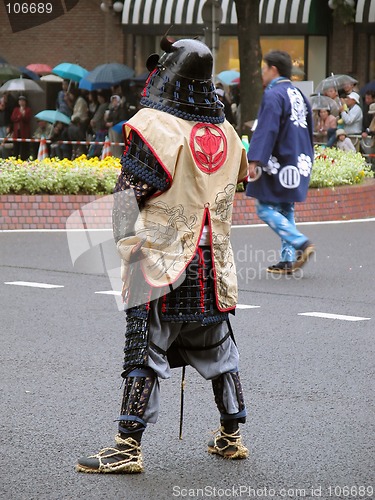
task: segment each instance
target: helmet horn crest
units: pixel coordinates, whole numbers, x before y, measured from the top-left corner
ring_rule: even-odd
[[[179,49],[173,45],[174,42],[169,39],[165,36],[161,39],[160,45],[161,49],[165,52],[167,53],[171,53]]]

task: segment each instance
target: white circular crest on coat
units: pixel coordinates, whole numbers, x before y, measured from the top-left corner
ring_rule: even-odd
[[[280,183],[284,188],[288,189],[292,189],[297,188],[300,184],[300,179],[301,179],[299,171],[295,166],[291,165],[287,165],[280,170],[279,175],[279,179]]]

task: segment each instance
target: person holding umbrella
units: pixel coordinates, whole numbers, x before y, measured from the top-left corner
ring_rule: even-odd
[[[62,89],[58,92],[56,102],[56,110],[57,110],[65,115],[69,117],[72,115],[73,110],[73,106],[68,93],[69,84],[69,80],[64,79],[62,83]]]
[[[11,116],[11,120],[13,128],[13,139],[29,139],[31,136],[31,123],[32,113],[31,109],[27,104],[27,100],[25,96],[21,95],[18,99],[18,106],[14,108]],[[24,160],[28,159],[30,150],[29,143],[25,142],[20,142],[14,141],[14,155]]]
[[[336,118],[331,114],[329,108],[322,108],[317,110],[317,118],[314,129],[314,134],[316,142],[321,143],[326,143],[332,134],[332,130],[334,135],[337,127]]]
[[[363,113],[360,104],[360,98],[359,94],[355,92],[352,92],[344,98],[344,103],[340,109],[340,118],[338,121],[338,125],[345,129],[346,134],[362,134],[362,129]]]
[[[122,142],[122,135],[117,132],[113,128],[114,125],[120,122],[125,120],[127,116],[126,110],[123,105],[121,101],[121,97],[118,95],[112,95],[110,100],[110,104],[106,114],[106,122],[105,124],[108,129],[108,137],[111,142]],[[119,146],[111,146],[112,155],[120,158],[123,151],[123,147]]]
[[[106,90],[101,90],[97,92],[97,97],[99,105],[94,115],[90,121],[90,125],[93,131],[95,136],[94,140],[98,142],[103,142],[108,132],[105,122],[105,116],[109,103],[109,92]],[[102,145],[91,145],[89,149],[88,155],[89,157],[100,156],[102,149]]]

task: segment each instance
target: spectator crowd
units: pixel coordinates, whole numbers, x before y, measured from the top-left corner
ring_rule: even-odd
[[[8,91],[0,95],[0,157],[5,158],[13,155],[24,160],[30,157],[37,158],[39,142],[28,142],[6,141],[6,138],[39,140],[43,137],[48,139],[48,152],[51,157],[66,158],[72,159],[86,153],[89,157],[100,156],[102,148],[101,144],[73,144],[77,142],[104,142],[107,138],[111,143],[111,153],[119,158],[123,151],[121,130],[113,126],[132,117],[139,108],[139,86],[135,90],[127,84],[118,85],[106,90],[88,91],[80,89],[72,82],[63,79],[61,90],[57,92],[55,108],[68,119],[51,124],[39,119],[35,132],[31,131],[31,122],[33,115],[26,96],[22,95],[16,97]],[[333,105],[319,106],[314,109],[314,143],[328,147],[334,146],[347,151],[359,151],[370,156],[375,153],[375,90],[369,90],[361,97],[355,84],[348,84],[339,89],[332,87],[325,89],[324,94]],[[241,118],[240,85],[226,87],[216,83],[218,97],[223,103],[226,117],[240,136],[242,132]]]
[[[25,160],[31,156],[36,159],[38,153],[39,141],[42,137],[48,140],[48,152],[51,157],[66,158],[72,159],[86,153],[89,157],[100,156],[102,148],[101,144],[75,144],[75,142],[103,142],[107,139],[112,142],[111,153],[115,156],[121,157],[122,151],[122,135],[113,127],[119,123],[127,120],[137,112],[137,99],[129,86],[118,85],[109,89],[87,91],[80,89],[72,82],[64,79],[61,90],[57,93],[55,107],[64,117],[52,123],[38,118],[36,130],[32,133],[31,126],[33,115],[26,96],[22,95],[16,97],[10,92],[6,92],[0,95],[0,157],[5,158],[15,156]],[[33,142],[16,141],[13,139],[31,139],[37,140]],[[10,137],[14,141],[6,141]]]

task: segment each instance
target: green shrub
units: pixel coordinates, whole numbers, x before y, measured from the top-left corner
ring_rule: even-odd
[[[363,156],[359,153],[342,151],[335,148],[326,148],[315,146],[315,156],[310,183],[310,188],[317,188],[338,186],[358,184],[362,182],[365,178],[372,178],[374,174]]]
[[[12,158],[4,160],[0,159],[0,194],[89,194],[111,194],[118,178],[121,166],[119,158],[109,157],[103,160],[96,158],[87,159],[84,155],[74,160],[59,160],[55,158],[38,161],[23,161]],[[362,155],[358,153],[343,152],[334,148],[315,147],[315,157],[310,184],[311,188],[331,187],[361,183],[366,178],[372,178],[374,174]],[[243,191],[243,183],[237,186],[237,191]]]

